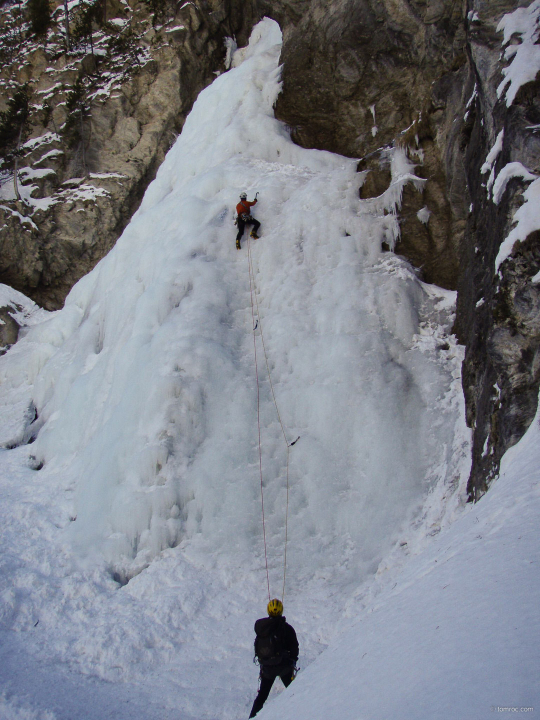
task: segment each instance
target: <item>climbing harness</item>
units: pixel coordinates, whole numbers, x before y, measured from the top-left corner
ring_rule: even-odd
[[[268,597],[270,602],[270,586],[266,534],[263,481],[260,415],[260,392],[257,349],[256,330],[259,329],[268,378],[274,405],[287,450],[286,461],[286,501],[285,524],[284,559],[283,572],[282,603],[284,599],[286,579],[287,561],[289,490],[289,460],[290,448],[298,442],[299,436],[291,443],[289,442],[279,410],[271,377],[264,337],[259,305],[255,289],[255,281],[252,260],[250,239],[248,235],[247,251],[250,286],[253,335],[257,396],[258,451],[259,457],[259,463],[263,536]]]

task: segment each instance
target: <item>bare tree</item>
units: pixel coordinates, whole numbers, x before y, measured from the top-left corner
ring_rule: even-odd
[[[13,161],[13,178],[15,195],[17,200],[21,199],[19,188],[18,177],[19,159],[21,152],[21,145],[23,134],[28,125],[29,109],[29,98],[28,85],[26,84],[17,90],[8,103],[7,111],[0,112],[0,149],[4,158],[8,164],[8,168]]]
[[[69,53],[71,49],[70,27],[69,22],[69,17],[68,0],[64,0],[65,22],[66,47],[66,51]]]

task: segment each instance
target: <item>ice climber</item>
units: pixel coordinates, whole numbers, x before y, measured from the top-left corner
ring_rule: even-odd
[[[240,203],[236,205],[237,217],[236,223],[238,227],[238,232],[236,238],[236,248],[241,250],[241,246],[240,242],[243,235],[246,224],[253,226],[250,236],[255,239],[259,237],[257,233],[260,227],[260,222],[251,216],[250,208],[257,203],[257,199],[258,193],[256,193],[254,200],[250,202],[247,199],[247,194],[244,192],[240,194]]]
[[[268,603],[267,610],[269,617],[260,619],[255,622],[255,655],[260,665],[260,682],[258,694],[255,700],[249,717],[253,718],[261,709],[269,694],[275,679],[279,676],[286,687],[291,683],[295,676],[299,651],[299,647],[295,631],[282,615],[283,611],[283,603],[277,599],[273,599]]]

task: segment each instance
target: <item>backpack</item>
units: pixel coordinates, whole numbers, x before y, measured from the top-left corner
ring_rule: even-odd
[[[254,645],[255,649],[255,655],[260,665],[278,665],[282,663],[286,654],[286,650],[281,635],[279,627],[275,627],[261,635],[257,634]]]

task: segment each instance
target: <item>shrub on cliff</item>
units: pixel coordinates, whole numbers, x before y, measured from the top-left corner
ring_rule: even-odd
[[[75,23],[73,31],[73,36],[76,42],[89,42],[92,54],[93,54],[93,38],[94,26],[103,26],[104,4],[101,0],[97,0],[94,2],[82,2],[79,4],[75,18]]]
[[[152,24],[154,28],[159,24],[164,21],[167,16],[171,11],[171,6],[169,0],[143,0],[145,5],[152,14]]]
[[[0,112],[0,142],[2,171],[7,173],[7,177],[12,173],[15,196],[17,200],[21,199],[18,180],[18,164],[21,151],[21,141],[28,124],[29,110],[29,99],[28,84],[26,83],[18,89],[8,103],[7,111]]]
[[[0,33],[0,63],[5,64],[11,63],[19,50],[23,41],[22,26],[22,14],[19,7],[12,7],[11,10],[3,15]]]
[[[52,21],[49,0],[29,0],[28,5],[29,20],[30,22],[32,35],[33,34],[40,37],[46,35]]]
[[[7,110],[0,112],[0,147],[4,156],[11,155],[19,142],[27,122],[29,113],[29,99],[28,84],[25,84],[15,91],[14,95],[8,102]]]

